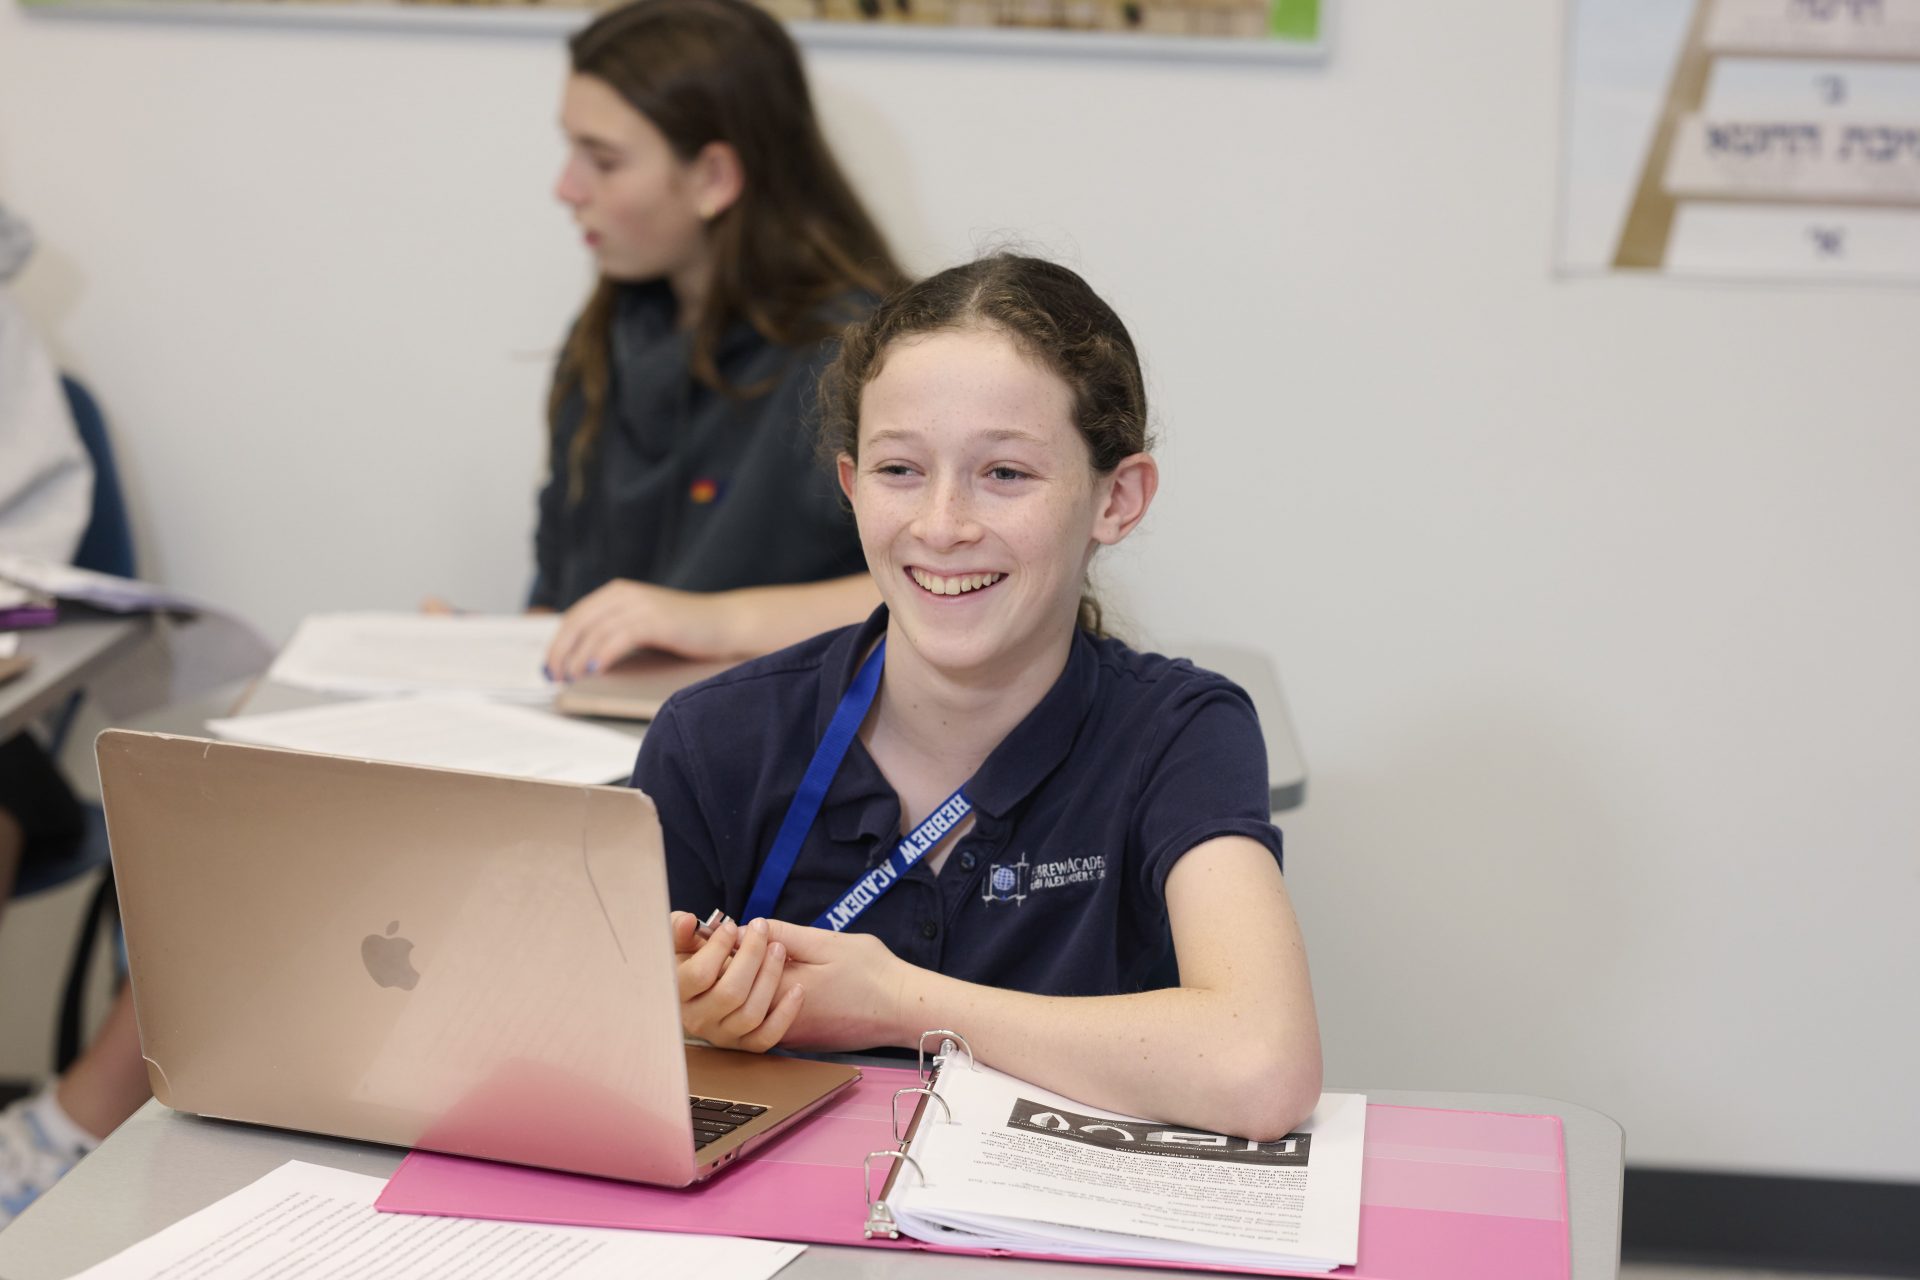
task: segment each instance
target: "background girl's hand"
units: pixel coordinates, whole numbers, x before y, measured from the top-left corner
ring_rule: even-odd
[[[801,1009],[805,998],[801,987],[789,981],[782,987],[786,951],[783,944],[770,942],[766,922],[760,919],[743,928],[727,919],[704,942],[696,936],[697,921],[689,913],[675,912],[671,915],[684,1032],[718,1047],[763,1052],[781,1041]]]
[[[688,658],[705,659],[736,656],[731,638],[732,614],[723,593],[686,592],[618,578],[582,598],[563,614],[561,624],[547,654],[546,669],[552,680],[573,680],[604,671],[628,655],[645,648],[662,649]]]
[[[848,1051],[909,1042],[900,1040],[902,991],[911,966],[895,957],[877,937],[867,934],[841,933],[770,920],[770,946],[785,947],[785,986],[806,988],[805,1004],[780,1042],[791,1047],[830,1051]]]

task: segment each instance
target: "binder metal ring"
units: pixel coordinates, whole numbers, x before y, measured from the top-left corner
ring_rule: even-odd
[[[917,1048],[917,1072],[923,1080],[931,1078],[926,1066],[926,1047],[929,1037],[941,1037],[940,1047],[935,1053],[936,1058],[951,1053],[956,1045],[965,1050],[968,1069],[973,1069],[975,1065],[974,1053],[965,1037],[950,1029],[935,1029],[922,1032]]]
[[[930,1087],[903,1087],[894,1092],[890,1106],[890,1113],[894,1140],[904,1149],[910,1135],[902,1134],[898,1114],[898,1102],[901,1096],[909,1094],[918,1094],[939,1103],[946,1117],[946,1123],[952,1123],[951,1111],[944,1098]]]
[[[867,1218],[864,1232],[866,1239],[882,1233],[891,1239],[897,1239],[900,1233],[884,1197],[889,1192],[903,1165],[910,1165],[924,1185],[924,1173],[916,1161],[902,1150],[882,1150],[868,1153],[863,1162],[863,1177],[867,1208]],[[871,1180],[871,1162],[877,1158],[891,1158],[896,1162],[882,1191],[882,1200],[875,1201]]]

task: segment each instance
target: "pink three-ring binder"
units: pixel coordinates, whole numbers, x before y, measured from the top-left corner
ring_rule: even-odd
[[[894,1092],[920,1083],[914,1070],[867,1067],[861,1080],[795,1130],[708,1183],[678,1191],[422,1152],[409,1154],[376,1203],[382,1211],[589,1226],[732,1235],[835,1245],[973,1253],[909,1240],[867,1239],[867,1154],[894,1146],[891,1111]],[[1358,1265],[1321,1273],[1348,1280],[1569,1280],[1570,1260],[1563,1136],[1560,1118],[1376,1105],[1367,1112]],[[1164,1262],[1121,1262],[1114,1265],[1177,1268]],[[1176,1269],[1227,1270],[1203,1265]]]

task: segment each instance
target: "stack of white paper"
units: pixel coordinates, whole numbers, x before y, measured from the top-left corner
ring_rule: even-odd
[[[414,613],[342,613],[310,615],[303,621],[268,673],[271,680],[328,693],[369,696],[421,693],[458,694],[542,703],[552,697],[554,686],[541,671],[560,621],[558,615],[495,616],[433,615]]]
[[[440,1280],[452,1276],[512,1276],[528,1280],[624,1280],[638,1276],[697,1276],[704,1280],[766,1280],[803,1252],[805,1246],[740,1239],[387,1214],[373,1208],[384,1182],[379,1178],[292,1160],[254,1183],[80,1274],[75,1280],[252,1280],[267,1276],[322,1280],[354,1280],[376,1274],[389,1280]]]
[[[474,701],[424,697],[348,701],[301,709],[208,721],[209,732],[230,741],[400,763],[589,784],[626,780],[631,775],[638,743],[635,736],[527,707]]]
[[[1357,1262],[1365,1111],[1364,1095],[1323,1092],[1311,1117],[1279,1141],[1259,1142],[1134,1119],[1089,1107],[986,1067],[944,1056],[933,1089],[943,1105],[923,1114],[909,1150],[918,1174],[894,1192],[890,1205],[901,1230],[919,1239],[958,1246],[1096,1259],[1143,1259],[1226,1268],[1325,1272]]]

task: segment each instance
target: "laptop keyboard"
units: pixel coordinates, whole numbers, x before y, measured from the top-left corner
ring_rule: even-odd
[[[713,1098],[690,1096],[696,1151],[706,1146],[766,1112],[765,1106]]]

